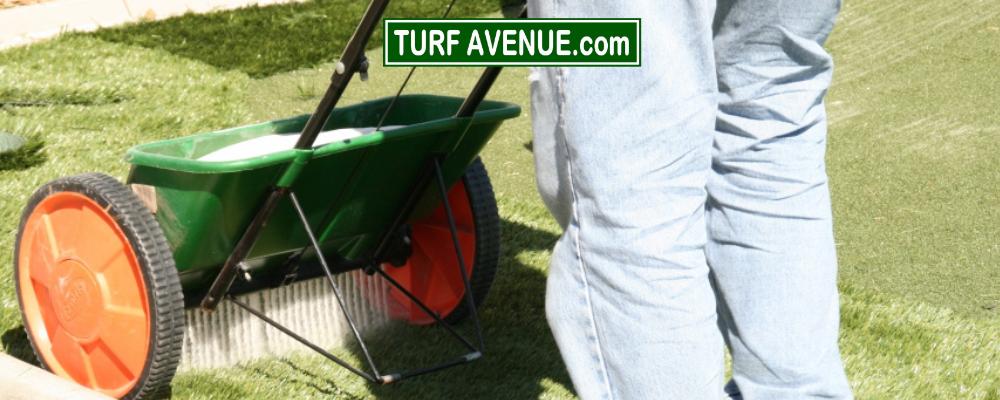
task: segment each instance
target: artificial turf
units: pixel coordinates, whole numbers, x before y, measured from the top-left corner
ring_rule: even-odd
[[[848,1],[828,45],[837,65],[827,107],[831,120],[828,156],[842,282],[886,295],[948,308],[968,317],[1000,321],[1000,111],[1000,3],[962,0],[955,2],[931,1],[915,4],[893,1]]]
[[[365,10],[368,2],[352,0],[316,0],[303,3],[294,3],[263,7],[254,6],[237,10],[205,14],[192,14],[159,22],[135,24],[100,31],[95,35],[105,40],[165,50],[184,57],[195,59],[222,69],[240,70],[255,78],[272,75],[333,60],[339,55]],[[390,3],[385,15],[392,18],[437,18],[443,15],[449,2],[441,0],[408,0]],[[448,17],[470,17],[498,11],[502,6],[517,3],[517,0],[461,0],[456,2]],[[382,40],[371,40],[368,48],[378,47]],[[381,38],[381,23],[372,37]]]
[[[1000,4],[969,0],[914,4],[900,0],[847,2],[829,46],[838,66],[827,104],[831,119],[828,164],[833,194],[841,269],[843,324],[841,344],[849,377],[858,399],[1000,399],[1000,207],[1000,113],[1000,80],[994,63],[1000,56]],[[44,140],[44,160],[24,169],[0,169],[0,265],[9,265],[20,207],[35,188],[55,177],[88,171],[105,171],[122,179],[127,167],[120,159],[126,148],[142,142],[311,111],[329,78],[331,57],[289,63],[264,74],[251,60],[236,57],[233,66],[211,64],[211,54],[228,54],[224,40],[190,54],[156,45],[136,46],[156,30],[135,25],[132,39],[113,43],[94,36],[70,36],[31,47],[0,52],[0,93],[22,100],[54,104],[0,108],[0,130]],[[505,124],[483,154],[496,188],[504,229],[500,276],[482,313],[489,340],[487,357],[472,365],[388,387],[370,386],[316,356],[298,354],[218,370],[185,372],[175,380],[174,393],[177,398],[572,398],[570,385],[544,320],[543,293],[549,251],[559,232],[534,192],[526,69],[507,69],[490,96],[523,104],[526,114]],[[407,91],[462,95],[476,78],[477,69],[419,69]],[[0,274],[0,339],[6,352],[28,358],[9,274]],[[372,52],[372,81],[353,83],[344,99],[351,102],[392,94],[407,70],[380,67],[379,52]],[[373,338],[389,345],[406,343],[406,352],[378,354],[392,363],[435,357],[437,347],[416,347],[410,336],[423,333],[405,329],[396,337]],[[205,19],[206,30],[228,22]],[[311,43],[283,42],[283,46],[307,46]],[[351,348],[339,352],[357,361]]]

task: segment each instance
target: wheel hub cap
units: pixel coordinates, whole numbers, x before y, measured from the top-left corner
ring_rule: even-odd
[[[54,290],[50,290],[50,296],[56,315],[62,326],[72,336],[81,341],[89,341],[95,338],[98,330],[103,303],[100,288],[97,280],[92,272],[80,262],[72,259],[63,259],[56,264],[54,270]]]

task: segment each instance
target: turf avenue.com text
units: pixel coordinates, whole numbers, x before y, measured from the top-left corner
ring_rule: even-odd
[[[575,42],[569,38],[572,33],[568,30],[525,30],[521,29],[481,30],[477,29],[466,32],[463,38],[463,31],[457,30],[421,29],[423,30],[394,30],[390,33],[397,37],[399,54],[408,54],[416,56],[451,56],[455,54],[474,55],[532,56],[536,55],[547,56],[555,54],[559,56],[592,55],[602,56],[609,55],[631,55],[631,42],[628,37],[620,36],[584,36]]]

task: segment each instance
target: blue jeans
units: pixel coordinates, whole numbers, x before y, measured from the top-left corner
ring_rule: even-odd
[[[544,201],[565,230],[552,255],[546,299],[547,317],[578,394],[585,399],[763,399],[852,398],[838,349],[839,311],[830,200],[824,158],[827,130],[823,98],[831,81],[832,59],[822,47],[840,7],[839,0],[651,0],[607,1],[531,0],[531,17],[642,17],[642,66],[638,68],[542,68],[532,71],[534,142],[538,185]],[[733,356],[733,380],[724,385],[724,343]]]

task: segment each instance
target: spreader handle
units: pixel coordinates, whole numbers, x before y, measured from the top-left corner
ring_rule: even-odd
[[[354,74],[358,69],[364,56],[364,49],[390,0],[373,0],[348,43],[331,79],[331,84],[316,110],[307,122],[295,147],[299,149],[311,149],[315,141]],[[237,273],[237,265],[244,260],[251,250],[262,229],[273,213],[281,199],[287,195],[288,188],[280,186],[271,190],[264,204],[260,207],[224,264],[201,302],[201,307],[206,310],[214,310],[225,294],[229,292]]]
[[[366,45],[378,24],[390,0],[373,0],[348,43],[339,61],[331,78],[331,83],[328,89],[317,108],[306,124],[300,137],[295,146],[298,149],[311,149],[315,141],[353,76],[360,66],[363,58]]]

